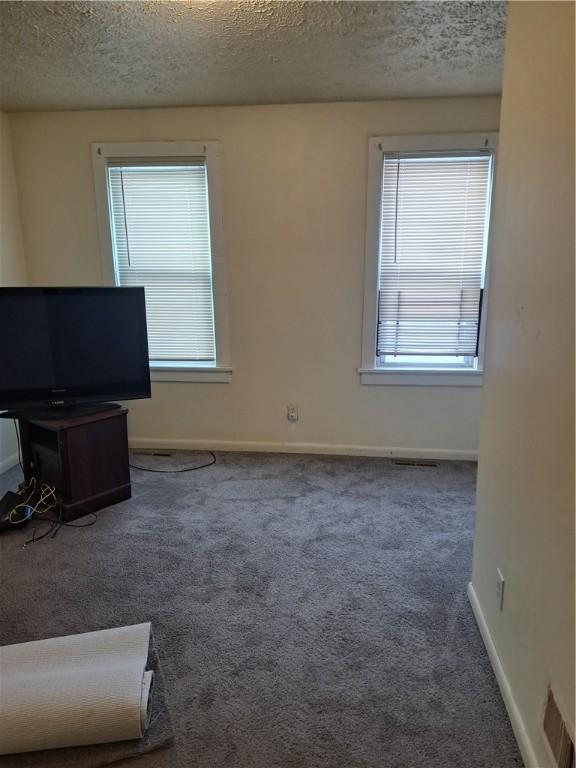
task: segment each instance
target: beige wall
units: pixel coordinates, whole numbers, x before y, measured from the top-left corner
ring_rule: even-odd
[[[541,735],[542,710],[548,684],[552,685],[573,731],[574,725],[574,138],[574,6],[567,3],[519,3],[509,5],[508,29],[495,205],[494,233],[480,453],[472,600],[491,638],[503,689],[529,766],[552,766]],[[501,568],[506,579],[504,611],[499,613],[496,595],[497,567]]]
[[[26,283],[27,278],[24,254],[18,197],[14,169],[10,128],[7,116],[0,112],[0,286],[21,285]],[[17,449],[13,424],[0,421],[0,473],[12,463]]]
[[[154,384],[152,400],[131,404],[130,435],[153,444],[238,446],[277,449],[297,444],[307,450],[344,450],[351,445],[379,453],[395,447],[420,455],[438,451],[447,455],[475,456],[479,428],[480,390],[469,388],[412,388],[361,386],[357,370],[361,362],[361,341],[368,136],[382,134],[496,130],[500,119],[498,98],[339,104],[22,114],[11,116],[31,278],[35,284],[97,284],[102,279],[89,143],[96,141],[215,139],[221,141],[224,199],[224,227],[228,272],[233,380],[232,384]],[[292,401],[300,407],[300,422],[293,426],[286,421],[285,408]]]

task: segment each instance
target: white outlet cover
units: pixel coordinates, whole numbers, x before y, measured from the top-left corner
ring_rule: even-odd
[[[297,406],[293,404],[289,404],[287,407],[287,418],[288,420],[293,422],[298,421],[298,410]]]

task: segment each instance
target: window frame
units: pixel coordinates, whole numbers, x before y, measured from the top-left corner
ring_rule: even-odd
[[[230,362],[229,329],[227,306],[227,287],[222,216],[222,197],[219,141],[167,141],[161,142],[96,142],[91,145],[98,225],[102,279],[103,285],[118,285],[113,249],[111,213],[107,179],[107,171],[110,161],[117,162],[124,159],[131,162],[170,159],[205,159],[208,184],[212,272],[212,286],[216,358],[214,363],[205,363],[150,360],[150,373],[152,382],[203,382],[226,383],[231,382],[232,368]]]
[[[493,212],[494,185],[497,157],[498,132],[441,134],[370,137],[368,149],[368,177],[366,223],[362,358],[362,365],[358,370],[362,384],[374,385],[443,386],[482,386],[486,324],[486,311],[489,282],[491,224]],[[475,367],[422,366],[414,365],[379,365],[376,354],[376,342],[378,311],[379,254],[380,246],[380,219],[383,157],[386,152],[450,152],[475,151],[488,149],[493,153],[492,185],[488,215],[488,233],[477,363]]]

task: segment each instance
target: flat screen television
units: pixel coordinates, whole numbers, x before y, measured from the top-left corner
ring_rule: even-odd
[[[71,288],[0,288],[0,410],[30,411],[34,410],[67,409],[85,404],[150,397],[150,382],[144,289],[139,287],[75,287]]]

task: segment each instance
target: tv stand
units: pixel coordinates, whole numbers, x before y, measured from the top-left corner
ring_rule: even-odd
[[[34,478],[40,483],[44,482],[56,487],[61,506],[62,520],[68,521],[130,498],[131,492],[126,418],[129,410],[116,404],[107,404],[107,409],[78,415],[56,418],[53,411],[47,416],[29,413],[16,413],[21,441],[24,475],[27,482]]]

